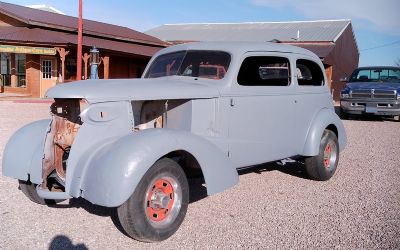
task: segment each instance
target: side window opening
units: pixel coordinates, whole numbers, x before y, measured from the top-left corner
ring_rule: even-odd
[[[290,86],[290,68],[289,59],[281,57],[265,56],[253,56],[251,57],[247,57],[243,62],[239,71],[237,80],[239,85],[248,86]]]
[[[299,59],[296,63],[296,75],[298,83],[301,86],[320,86],[324,85],[324,79],[323,74],[320,67],[315,62],[308,60],[303,59]]]

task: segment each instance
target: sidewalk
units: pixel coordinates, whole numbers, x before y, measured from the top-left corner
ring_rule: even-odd
[[[38,98],[34,98],[29,95],[24,94],[10,93],[0,93],[0,101],[10,101],[16,103],[52,103],[53,101],[53,99]]]

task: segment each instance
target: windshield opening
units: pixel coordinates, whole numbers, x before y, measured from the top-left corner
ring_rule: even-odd
[[[361,69],[354,72],[350,79],[350,82],[400,82],[400,69],[387,69],[384,68],[380,69]]]
[[[175,75],[180,76],[184,76],[200,78],[216,79],[216,80],[224,78],[228,70],[231,58],[227,52],[219,51],[181,51],[177,52],[161,55],[156,58],[150,66],[144,78],[155,78]]]

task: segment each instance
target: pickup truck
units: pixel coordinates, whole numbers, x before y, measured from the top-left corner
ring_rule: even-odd
[[[341,93],[340,107],[342,116],[345,118],[351,115],[359,115],[366,114],[392,117],[399,122],[400,108],[400,67],[362,67],[355,70],[349,78],[343,80],[348,82],[347,83]]]

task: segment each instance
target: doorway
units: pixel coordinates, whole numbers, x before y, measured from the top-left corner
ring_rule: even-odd
[[[44,97],[47,90],[52,87],[56,85],[57,79],[57,63],[56,58],[52,57],[44,57],[42,56],[40,62],[41,60],[40,69],[40,97]]]

